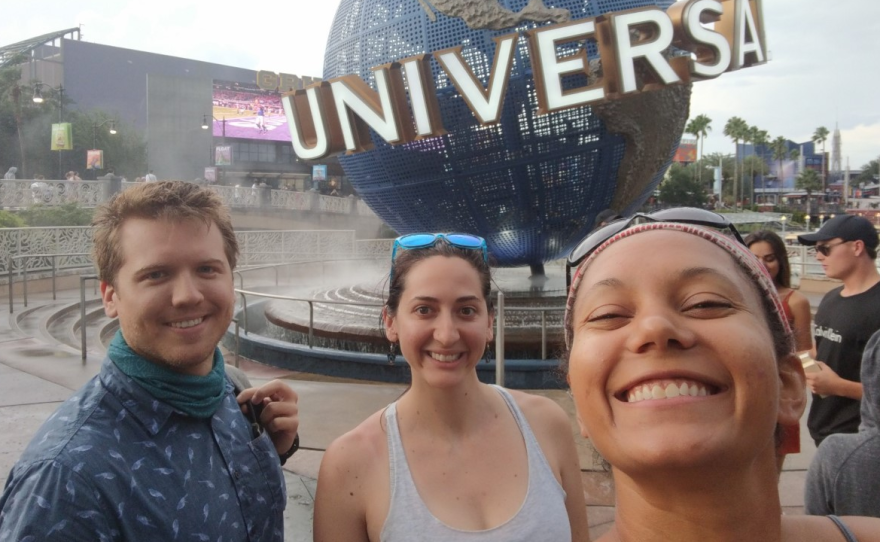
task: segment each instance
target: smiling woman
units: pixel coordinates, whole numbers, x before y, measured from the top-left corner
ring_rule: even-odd
[[[474,541],[487,542],[588,540],[586,512],[571,424],[560,407],[548,399],[479,383],[475,368],[492,338],[494,313],[490,300],[490,271],[484,239],[466,234],[422,234],[399,237],[394,246],[388,298],[383,313],[384,328],[393,353],[397,346],[412,371],[412,386],[401,398],[335,441],[326,451],[318,477],[314,532],[316,541]]]
[[[617,494],[615,526],[601,540],[644,541],[760,540],[765,541],[840,540],[841,530],[828,518],[782,516],[778,491],[777,450],[778,425],[796,424],[805,406],[804,375],[798,358],[793,355],[791,332],[776,290],[765,269],[743,244],[716,231],[689,224],[661,222],[630,226],[605,241],[594,240],[595,249],[585,255],[573,278],[566,318],[568,376],[583,433],[611,465]],[[880,521],[863,518],[846,518],[845,523],[861,541],[878,539]]]

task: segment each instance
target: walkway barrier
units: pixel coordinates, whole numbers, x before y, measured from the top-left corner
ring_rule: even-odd
[[[95,207],[104,201],[109,197],[109,181],[25,180],[3,180],[0,184],[0,204],[5,209],[20,209],[30,207],[34,205],[53,206],[58,206],[70,203],[75,203],[82,207]]]
[[[85,289],[85,283],[90,280],[95,282],[96,285],[100,277],[94,273],[90,275],[84,275],[80,276],[80,324],[81,346],[81,356],[82,364],[85,365],[87,357],[87,337],[86,314]]]
[[[57,275],[57,259],[67,257],[88,257],[89,253],[62,253],[58,254],[29,254],[10,256],[8,260],[7,271],[9,307],[10,314],[12,314],[14,309],[14,298],[13,291],[15,262],[20,260],[24,262],[20,267],[19,271],[22,277],[22,284],[23,304],[26,309],[28,303],[27,299],[28,285],[28,261],[31,259],[51,259],[51,271],[52,299],[56,301],[57,295],[56,277]],[[66,266],[65,269],[87,267],[91,267],[90,263],[85,265]]]

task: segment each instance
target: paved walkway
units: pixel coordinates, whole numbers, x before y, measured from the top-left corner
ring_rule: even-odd
[[[79,350],[51,343],[39,331],[27,332],[14,325],[16,314],[0,317],[0,485],[5,485],[9,471],[39,426],[59,404],[98,372],[103,352],[91,352],[85,364],[81,362]],[[318,468],[323,452],[333,439],[354,427],[369,415],[396,399],[405,389],[404,385],[314,381],[307,375],[299,375],[243,360],[241,367],[257,385],[273,378],[286,378],[299,395],[301,418],[301,450],[284,466],[289,498],[285,515],[285,540],[295,542],[312,540],[311,521]],[[613,520],[613,486],[607,473],[602,472],[595,463],[593,449],[577,432],[572,402],[566,393],[554,390],[534,392],[553,398],[569,413],[580,456],[593,538],[609,529]],[[805,426],[801,426],[802,453],[787,457],[780,482],[782,501],[786,513],[802,513],[805,471],[815,451]],[[78,301],[78,292],[60,292],[59,303]],[[30,296],[32,306],[47,303],[51,298],[43,293]]]

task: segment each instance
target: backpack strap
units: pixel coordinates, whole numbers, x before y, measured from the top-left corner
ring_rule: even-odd
[[[252,386],[248,378],[244,372],[234,366],[226,365],[225,370],[228,379],[232,382],[236,396],[242,391],[251,387]]]

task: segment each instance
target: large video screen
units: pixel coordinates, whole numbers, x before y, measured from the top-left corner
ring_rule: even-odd
[[[260,89],[255,83],[245,83],[213,80],[213,135],[217,137],[227,137],[290,142],[290,133],[282,106],[280,92]]]

